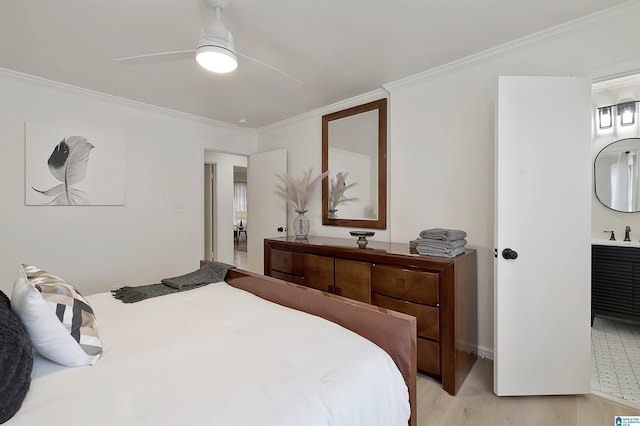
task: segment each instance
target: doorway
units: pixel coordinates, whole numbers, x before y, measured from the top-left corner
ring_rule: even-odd
[[[591,328],[591,387],[592,393],[636,407],[640,406],[640,323],[596,315]],[[638,122],[638,112],[636,107],[632,117],[633,123],[624,125],[621,121],[617,105],[640,100],[640,74],[594,83],[592,87],[593,119],[592,156],[593,162],[602,149],[617,140],[640,137],[640,126]],[[595,176],[592,191],[592,241],[609,240],[611,229],[615,232],[616,239],[622,242],[626,227],[630,226],[632,243],[640,240],[640,212],[622,212],[606,206],[596,195]]]
[[[239,224],[240,218],[236,219],[236,210],[234,210],[234,172],[236,167],[244,168],[244,173],[248,173],[248,160],[246,156],[230,154],[203,149],[203,165],[205,176],[203,190],[203,207],[202,211],[204,224],[202,242],[203,251],[205,258],[210,252],[212,260],[232,264],[241,267],[238,263],[242,264],[244,256],[240,256],[237,260],[235,256],[236,224]],[[208,189],[207,168],[212,169],[213,177],[210,181],[210,185]],[[242,236],[246,238],[249,233],[248,226]],[[242,218],[244,224],[248,224],[249,218]],[[211,252],[207,251],[210,245]],[[206,243],[210,238],[210,244]]]
[[[234,264],[241,269],[247,269],[248,262],[247,255],[247,245],[249,234],[249,226],[247,202],[247,167],[237,166],[233,166],[233,177],[234,200],[233,204],[234,210]]]

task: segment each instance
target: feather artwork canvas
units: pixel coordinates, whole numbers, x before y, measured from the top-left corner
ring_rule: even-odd
[[[27,123],[25,155],[26,162],[25,185],[25,205],[49,205],[64,206],[97,205],[125,205],[125,148],[124,139],[118,136],[32,123]]]

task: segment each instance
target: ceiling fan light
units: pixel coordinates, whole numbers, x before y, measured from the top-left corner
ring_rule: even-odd
[[[227,73],[236,69],[238,64],[237,62],[237,58],[234,52],[219,46],[204,45],[198,48],[196,52],[196,59],[200,66],[211,72],[220,73]]]

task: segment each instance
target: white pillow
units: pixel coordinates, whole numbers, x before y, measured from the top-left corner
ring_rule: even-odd
[[[11,300],[11,307],[23,322],[35,350],[43,356],[59,364],[73,367],[96,364],[102,352],[102,345],[93,311],[87,300],[72,286],[60,278],[34,266],[21,265],[15,280]]]

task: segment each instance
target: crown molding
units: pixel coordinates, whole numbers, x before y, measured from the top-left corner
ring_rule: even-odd
[[[228,128],[229,129],[255,134],[257,133],[255,129],[232,124],[187,113],[177,111],[137,101],[108,94],[39,77],[19,72],[4,68],[0,68],[0,78],[10,80],[14,80],[23,83],[44,88],[59,90],[76,95],[121,106],[129,107],[144,111],[158,113],[173,118],[195,122],[199,124]]]
[[[369,102],[389,97],[389,93],[383,87],[366,93],[313,110],[303,113],[269,125],[258,128],[258,131],[271,130],[306,118],[324,115]]]
[[[640,75],[637,71],[633,73],[629,72],[621,76],[617,75],[604,80],[596,81],[592,82],[592,92],[594,93],[626,87],[640,85]]]
[[[553,41],[590,30],[604,25],[608,25],[627,18],[631,15],[640,14],[640,1],[632,0],[621,4],[586,16],[533,34],[466,57],[425,71],[403,79],[383,85],[386,90],[391,92],[404,89],[426,81],[435,79],[441,76],[461,71],[481,64],[495,61],[503,57],[515,54],[528,49],[549,43]]]
[[[259,128],[258,131],[271,130],[297,121],[306,118],[326,114],[388,96],[394,91],[405,89],[415,85],[482,64],[492,62],[504,57],[569,36],[577,34],[625,19],[632,15],[640,14],[640,0],[632,0],[627,2],[545,30],[466,57],[384,85],[379,89],[354,97],[311,111]]]

